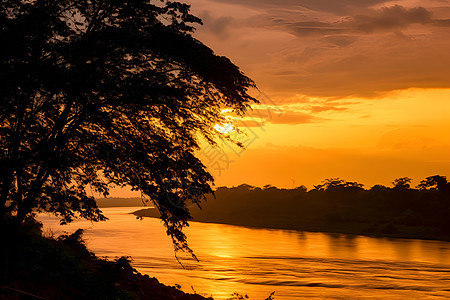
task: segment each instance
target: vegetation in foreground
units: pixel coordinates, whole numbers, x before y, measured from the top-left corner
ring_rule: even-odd
[[[99,258],[87,249],[82,239],[82,229],[70,235],[64,235],[57,238],[44,237],[41,230],[42,225],[33,220],[27,220],[16,233],[9,225],[3,224],[1,230],[2,246],[0,252],[0,299],[124,299],[148,299],[163,300],[170,299],[193,300],[205,300],[206,298],[196,294],[187,294],[174,287],[165,286],[156,279],[139,273],[131,267],[128,258],[123,257],[114,261]]]
[[[325,180],[323,183],[308,191],[304,186],[292,189],[281,189],[270,185],[260,188],[244,184],[233,188],[220,187],[215,193],[215,199],[210,198],[204,209],[191,208],[194,221],[227,224],[254,227],[344,233],[406,238],[433,239],[450,241],[450,185],[445,176],[434,175],[425,179],[415,188],[410,187],[410,177],[398,178],[393,183],[393,187],[377,185],[365,190],[362,184],[343,180],[338,178]],[[159,217],[155,209],[144,209],[133,213],[140,217]]]

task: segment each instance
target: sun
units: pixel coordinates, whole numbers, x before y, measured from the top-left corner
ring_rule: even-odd
[[[217,124],[214,126],[215,130],[223,134],[229,134],[235,130],[235,129],[232,124],[234,119],[230,114],[231,112],[232,114],[232,109],[227,108],[222,110],[221,112],[224,117],[224,121],[226,122],[219,124]]]
[[[223,134],[228,134],[234,131],[234,129],[232,125],[228,123],[226,123],[221,125],[217,124],[213,127],[219,132]]]

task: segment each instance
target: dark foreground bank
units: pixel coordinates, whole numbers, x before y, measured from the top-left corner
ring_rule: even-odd
[[[56,238],[42,237],[41,224],[31,221],[22,226],[19,232],[12,230],[11,226],[3,224],[1,230],[2,245],[0,252],[0,299],[125,299],[144,299],[165,300],[169,299],[192,300],[206,300],[201,295],[187,294],[174,287],[165,286],[156,279],[140,273],[130,266],[128,258],[123,257],[114,261],[99,258],[87,249],[82,239],[82,229],[70,235],[66,235]]]

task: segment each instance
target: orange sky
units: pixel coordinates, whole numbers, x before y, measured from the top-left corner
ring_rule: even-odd
[[[251,119],[234,121],[248,134],[240,139],[248,146],[244,152],[224,146],[225,154],[215,149],[207,149],[200,155],[215,177],[217,186],[247,183],[260,186],[270,183],[284,188],[302,184],[311,187],[326,178],[337,177],[360,182],[368,186],[379,183],[388,185],[397,177],[410,176],[415,184],[427,176],[438,174],[450,176],[450,1],[442,0],[398,1],[362,0],[189,0],[193,12],[204,20],[204,24],[194,35],[218,54],[227,56],[255,81],[263,94],[258,95],[263,104],[250,113]]]

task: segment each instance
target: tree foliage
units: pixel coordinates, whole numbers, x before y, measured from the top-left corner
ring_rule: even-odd
[[[223,121],[222,108],[231,108],[238,114],[243,114],[254,99],[247,92],[255,84],[225,57],[215,55],[211,49],[191,36],[195,24],[200,24],[201,20],[189,13],[189,5],[169,1],[77,0],[2,0],[0,6],[0,168],[0,206],[2,217],[15,218],[19,223],[37,210],[49,211],[61,216],[63,222],[69,222],[77,215],[94,221],[105,219],[87,190],[91,189],[106,196],[111,185],[130,186],[148,196],[160,212],[168,233],[172,237],[176,249],[188,249],[182,230],[191,218],[187,204],[193,193],[186,186],[196,186],[200,192],[194,198],[210,192],[213,179],[204,166],[195,155],[201,137],[214,145],[217,134],[213,126]]]
[[[412,180],[411,178],[407,177],[402,177],[394,180],[392,184],[394,185],[394,188],[403,189],[408,189],[410,188],[410,184]]]
[[[437,190],[441,192],[445,192],[448,191],[449,185],[446,176],[434,175],[435,176],[430,176],[420,182],[420,184],[416,187],[420,190]]]
[[[318,191],[330,190],[345,189],[361,189],[364,185],[360,183],[348,181],[345,180],[340,178],[328,178],[330,179],[325,179],[322,183],[318,185],[314,185],[314,189]]]

